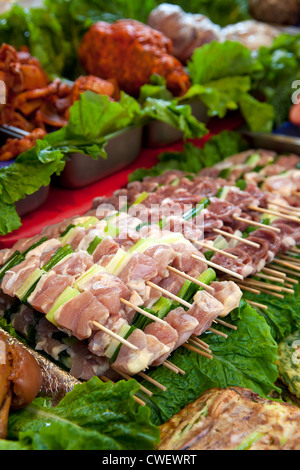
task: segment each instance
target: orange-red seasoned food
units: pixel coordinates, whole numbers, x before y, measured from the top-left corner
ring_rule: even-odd
[[[11,139],[7,139],[6,143],[0,148],[0,161],[7,161],[17,157],[20,154],[26,151],[35,146],[37,140],[42,139],[46,135],[46,131],[40,128],[36,128],[27,135],[19,139],[20,138]]]
[[[173,55],[172,42],[162,33],[134,20],[124,19],[111,24],[101,21],[94,24],[84,35],[79,50],[79,56],[82,64],[87,72],[105,79],[115,79],[122,90],[131,95],[137,96],[142,85],[149,82],[151,75],[156,74],[165,77],[168,89],[176,96],[184,95],[190,87],[189,78],[182,65]]]
[[[118,99],[119,95],[118,89],[115,83],[93,76],[81,76],[73,83],[67,83],[58,79],[50,81],[36,58],[32,57],[27,50],[18,51],[9,45],[3,44],[0,49],[0,80],[4,80],[6,87],[6,104],[0,105],[0,124],[8,124],[29,132],[37,128],[41,128],[45,130],[47,126],[58,128],[68,123],[69,117],[69,109],[84,91],[89,90],[99,94],[107,95],[112,99]]]

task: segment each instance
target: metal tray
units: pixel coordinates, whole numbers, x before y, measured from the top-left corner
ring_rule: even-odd
[[[263,133],[253,132],[241,129],[237,131],[247,140],[251,147],[255,148],[259,148],[271,150],[278,152],[287,153],[294,153],[300,155],[300,138],[296,137],[288,136],[283,134],[269,133],[271,134]]]
[[[140,152],[142,145],[142,140],[143,130],[141,126],[137,128],[129,128],[116,134],[116,136],[112,138],[108,142],[105,149],[108,157],[104,159],[100,157],[96,160],[88,156],[77,153],[72,154],[69,156],[64,169],[60,176],[53,176],[53,184],[69,189],[76,189],[84,187],[94,183],[124,168],[134,161]]]
[[[32,194],[27,196],[23,199],[16,202],[15,206],[18,214],[21,217],[39,208],[47,200],[49,193],[49,186],[44,187],[43,185],[39,190]],[[2,145],[6,142],[7,138],[19,138],[23,135],[27,135],[22,131],[15,128],[3,126],[0,130],[0,145]],[[9,166],[14,163],[15,159],[7,161],[0,161],[0,168],[3,168]]]
[[[19,217],[22,217],[27,214],[36,210],[42,206],[46,201],[48,197],[50,188],[49,186],[45,187],[44,186],[39,189],[39,190],[32,194],[25,197],[24,199],[17,201],[15,205],[17,213],[18,213]]]
[[[183,134],[180,130],[176,129],[170,125],[159,121],[154,121],[145,126],[144,133],[144,142],[145,146],[152,148],[164,146],[172,144],[183,139]],[[207,108],[200,100],[185,103],[191,105],[192,115],[195,117],[202,123],[207,124],[210,119],[208,115]]]

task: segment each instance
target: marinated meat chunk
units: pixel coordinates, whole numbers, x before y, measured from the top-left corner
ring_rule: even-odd
[[[172,350],[178,349],[177,348],[186,342],[195,331],[199,324],[198,320],[193,316],[187,313],[182,307],[179,307],[170,311],[164,319],[177,331],[178,338]]]
[[[199,290],[194,297],[194,302],[192,307],[188,310],[188,314],[196,318],[198,322],[198,326],[196,328],[194,332],[197,336],[200,335],[208,329],[216,318],[223,312],[224,308],[222,303],[206,291]]]
[[[116,369],[130,375],[134,375],[150,366],[156,359],[169,352],[169,348],[154,336],[150,334],[145,334],[142,330],[136,329],[127,339],[129,342],[138,347],[138,351],[134,351],[125,345],[122,345],[116,360],[113,365]]]
[[[104,325],[109,316],[109,310],[97,300],[97,298],[87,291],[80,293],[80,294],[66,303],[55,312],[55,320],[59,327],[65,330],[80,340],[86,339],[90,337],[93,330],[97,329],[97,327],[93,325],[93,320],[103,325]]]
[[[240,301],[242,297],[242,292],[238,286],[234,282],[230,281],[213,282],[209,285],[215,289],[213,295],[223,306],[223,311],[218,314],[222,317],[227,315],[236,308],[239,307]]]

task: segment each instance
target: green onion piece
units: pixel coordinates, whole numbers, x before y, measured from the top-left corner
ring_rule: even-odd
[[[119,229],[115,226],[113,225],[109,222],[107,222],[107,226],[104,230],[107,236],[116,237],[119,233]]]
[[[222,172],[219,173],[219,177],[225,179],[227,179],[229,176],[231,172],[231,168],[227,168],[220,171]]]
[[[45,237],[40,240],[34,244],[30,246],[27,250],[22,253],[21,254],[18,250],[13,253],[10,257],[3,265],[0,269],[0,282],[1,282],[6,272],[7,271],[17,265],[24,261],[25,257],[27,254],[29,252],[40,245],[46,241],[47,241],[47,237]]]
[[[68,232],[73,228],[75,228],[75,225],[74,224],[70,224],[60,236],[60,238],[66,237],[64,236],[67,235]]]
[[[137,252],[141,253],[145,251],[151,246],[157,243],[157,241],[150,238],[144,239],[145,238],[141,239],[131,247],[128,251],[128,253],[133,253]]]
[[[143,201],[148,197],[148,192],[145,191],[141,193],[137,198],[132,205],[137,205],[141,203]]]
[[[30,246],[27,250],[22,253],[24,257],[28,254],[27,253],[31,251],[39,246],[48,240],[48,238],[46,237],[44,237],[37,242]]]
[[[25,281],[18,289],[15,293],[15,296],[19,298],[22,302],[25,302],[30,294],[34,289],[34,288],[44,273],[44,271],[38,268],[31,273]]]
[[[99,221],[100,220],[93,216],[90,217],[84,218],[83,218],[82,222],[81,222],[77,225],[86,229],[93,225],[97,224]]]
[[[207,268],[201,275],[197,277],[197,280],[207,285],[208,285],[216,279],[216,272],[211,268]],[[195,293],[199,290],[203,290],[203,287],[201,287],[192,282],[191,283],[189,287],[189,288],[186,292],[184,297],[181,297],[188,302],[194,297]]]
[[[169,184],[172,186],[178,186],[178,185],[180,181],[178,177],[177,177]]]
[[[215,253],[213,250],[209,250],[205,252],[204,251],[204,255],[207,260],[211,260],[212,256],[213,257]]]
[[[47,272],[48,272],[56,265],[61,261],[67,256],[72,254],[73,250],[71,246],[70,245],[66,245],[64,246],[59,248],[49,261],[43,266],[43,270]]]
[[[6,272],[7,271],[23,261],[26,258],[18,251],[16,251],[6,262],[1,268],[0,271],[0,280],[1,282]]]
[[[246,190],[245,189],[247,185],[246,181],[242,179],[238,179],[235,185],[235,186],[242,190]]]
[[[68,286],[56,300],[54,303],[52,307],[46,316],[47,320],[54,324],[54,325],[58,326],[58,325],[55,320],[55,315],[58,309],[64,305],[70,300],[74,298],[80,294],[78,290]]]
[[[210,202],[208,198],[203,198],[197,205],[188,211],[184,214],[183,215],[183,219],[185,220],[189,220],[196,217],[198,214],[210,204]]]
[[[122,345],[122,343],[120,343],[116,349],[113,355],[111,356],[110,361],[112,363],[114,363],[116,360]],[[134,325],[131,325],[131,326],[126,334],[125,333],[124,339],[128,339],[128,338],[136,328]]]
[[[255,153],[251,155],[246,159],[246,165],[251,166],[257,166],[255,165],[259,162],[260,158],[260,155],[257,153]]]
[[[78,289],[79,291],[83,290],[85,285],[97,274],[100,272],[105,272],[105,268],[101,266],[96,264],[97,265],[94,265],[90,268],[77,279],[74,283],[74,288]]]
[[[237,450],[249,450],[254,443],[264,436],[264,433],[258,432],[259,431],[255,431],[249,435],[236,449]]]
[[[103,239],[103,238],[96,236],[95,238],[90,244],[87,249],[88,254],[92,255],[99,244]]]

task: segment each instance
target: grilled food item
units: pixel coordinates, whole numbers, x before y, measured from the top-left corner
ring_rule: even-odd
[[[67,125],[70,115],[70,107],[79,99],[80,94],[88,90],[102,95],[106,95],[112,100],[119,99],[119,91],[115,82],[106,80],[93,76],[79,76],[74,83],[57,79],[50,81],[37,59],[24,49],[18,51],[13,47],[7,44],[2,44],[0,48],[0,78],[5,84],[5,103],[0,105],[0,126],[7,125],[24,131],[24,137],[7,139],[6,143],[0,148],[0,160],[5,161],[13,159],[23,152],[33,147],[38,139],[42,139],[49,130],[57,129]]]
[[[284,2],[280,0],[249,0],[249,11],[252,17],[258,20],[267,22],[272,23],[286,25],[295,25],[298,23],[300,16],[300,5],[298,0],[288,0]]]
[[[195,49],[213,41],[223,42],[227,40],[240,42],[251,50],[255,50],[262,46],[270,47],[275,37],[281,33],[279,27],[265,23],[266,19],[260,18],[261,21],[252,20],[247,20],[237,23],[229,25],[223,28],[213,23],[209,18],[204,15],[185,12],[180,6],[167,3],[163,3],[153,9],[147,20],[148,25],[164,34],[171,39],[175,56],[184,64],[191,58]],[[265,2],[256,2],[261,5]]]
[[[195,48],[199,47],[214,40],[221,41],[221,27],[215,24],[204,15],[198,14],[185,13],[180,6],[166,3],[162,3],[150,13],[147,21],[148,25],[163,33],[172,40],[174,50],[174,54],[178,59],[184,63],[190,58]]]
[[[288,336],[282,341],[279,343],[278,350],[278,365],[279,373],[280,377],[287,387],[291,394],[295,395],[298,398],[300,398],[300,331],[297,331],[292,334]]]
[[[189,78],[182,65],[173,55],[172,41],[163,34],[135,20],[123,19],[111,24],[101,21],[94,24],[85,34],[79,48],[79,57],[86,72],[105,79],[115,79],[121,89],[129,94],[137,96],[142,85],[149,82],[151,75],[156,74],[165,77],[168,89],[176,96],[185,94],[190,86]]]
[[[167,422],[161,426],[161,441],[157,450],[300,450],[300,410],[297,406],[265,399],[248,389],[237,387],[223,389],[216,388],[206,392],[197,400],[187,406]]]
[[[7,431],[7,421],[10,409],[18,409],[23,407],[30,403],[36,396],[40,389],[42,382],[42,375],[40,367],[32,355],[19,344],[15,343],[11,345],[6,334],[0,330],[0,438],[5,438]]]

